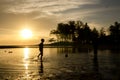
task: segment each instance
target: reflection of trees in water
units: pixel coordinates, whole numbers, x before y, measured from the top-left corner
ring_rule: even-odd
[[[93,67],[95,72],[99,73],[99,69],[98,60],[98,43],[97,38],[93,43],[93,52],[94,56],[93,61]]]
[[[99,73],[99,68],[98,55],[98,43],[96,39],[95,42],[93,44],[93,55],[94,53],[93,62],[93,71],[95,72],[96,76],[98,79],[98,80],[102,80],[102,76],[100,72]]]
[[[99,70],[99,64],[97,54],[94,54],[93,63],[93,67],[94,75],[96,79],[94,80],[103,80],[103,78]]]
[[[119,51],[118,51],[113,50],[109,52],[111,52],[109,55],[110,59],[109,57],[109,64],[110,64],[112,65],[108,67],[108,69],[110,73],[108,74],[112,75],[112,78],[118,80],[120,80],[120,58],[119,60],[120,56],[119,52],[120,53]]]
[[[84,48],[74,47],[64,47],[62,48],[57,48],[57,53],[79,53],[83,52],[86,53],[90,53],[92,50],[88,48]]]
[[[111,49],[110,52],[111,53],[117,54],[120,53],[120,49],[118,49],[120,47],[118,47],[115,49]]]
[[[72,52],[72,48],[65,47],[63,48],[57,48],[57,53],[71,53]]]
[[[93,63],[93,70],[97,73],[99,73],[99,67],[97,54],[94,54]]]

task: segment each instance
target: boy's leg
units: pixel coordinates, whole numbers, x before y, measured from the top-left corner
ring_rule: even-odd
[[[41,54],[40,52],[37,57],[38,57],[38,59]]]
[[[42,62],[43,53],[41,53],[41,58],[40,58]]]
[[[40,59],[41,59],[42,62],[42,54]]]

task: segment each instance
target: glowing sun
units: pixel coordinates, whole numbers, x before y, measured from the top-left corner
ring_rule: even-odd
[[[23,29],[21,32],[21,36],[26,39],[28,39],[32,37],[32,35],[33,35],[31,30],[29,29]]]

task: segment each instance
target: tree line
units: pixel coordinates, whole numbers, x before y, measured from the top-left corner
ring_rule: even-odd
[[[97,41],[99,44],[110,45],[119,45],[120,43],[120,23],[116,22],[109,26],[107,30],[109,31],[107,31],[103,28],[102,28],[99,30],[98,30],[95,28],[91,29],[89,25],[87,24],[89,23],[84,23],[81,21],[70,21],[66,23],[58,23],[56,30],[51,30],[50,34],[56,35],[57,39],[58,42],[62,42],[60,41],[67,42],[71,42],[79,44],[91,44]],[[106,34],[106,32],[108,33],[110,34]]]

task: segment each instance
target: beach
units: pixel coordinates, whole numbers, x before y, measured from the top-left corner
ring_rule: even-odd
[[[0,80],[119,80],[120,78],[119,76],[120,72],[120,64],[119,66],[120,61],[119,56],[120,58],[120,54],[115,54],[117,53],[110,52],[110,50],[102,50],[104,51],[99,50],[98,53],[98,60],[96,61],[93,60],[94,56],[93,55],[93,51],[79,52],[72,52],[72,49],[70,48],[44,48],[44,52],[43,61],[39,61],[41,60],[37,58],[37,56],[39,53],[38,48],[7,48],[3,49],[0,49]],[[64,55],[68,54],[67,55],[67,56]]]

